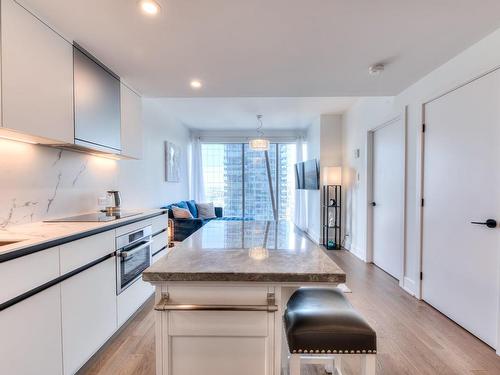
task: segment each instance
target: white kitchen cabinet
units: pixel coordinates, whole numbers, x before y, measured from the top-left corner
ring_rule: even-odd
[[[0,374],[38,375],[43,374],[57,375],[62,374],[61,314],[60,308],[61,304],[60,285],[58,284],[10,307],[0,312]]]
[[[258,374],[268,375],[273,373],[273,363],[272,358],[274,327],[274,314],[266,312],[247,311],[243,312],[221,311],[176,311],[170,313],[168,319],[169,323],[164,325],[170,346],[169,350],[171,354],[169,366],[170,372],[177,375],[206,374],[231,375],[233,374],[252,375]]]
[[[153,234],[156,234],[161,231],[168,228],[168,219],[169,221],[168,214],[168,210],[167,213],[152,218],[152,230]]]
[[[137,159],[141,159],[143,154],[142,111],[142,104],[141,97],[132,90],[122,83],[121,84],[121,146],[122,148],[121,153],[122,155]]]
[[[166,247],[168,247],[168,233],[166,230],[155,235],[153,238],[152,250],[152,254],[156,254],[159,251]]]
[[[146,282],[141,279],[138,279],[131,285],[126,289],[121,292],[117,297],[117,306],[118,326],[120,326],[127,321],[127,319],[135,313],[138,309],[154,292],[154,287],[150,284]]]
[[[274,354],[275,336],[275,321],[278,317],[276,312],[246,310],[249,305],[260,305],[265,306],[268,302],[268,288],[264,286],[249,287],[243,286],[191,286],[178,284],[161,287],[169,292],[169,304],[183,305],[180,310],[158,311],[156,318],[158,323],[157,352],[158,359],[163,356],[161,363],[157,368],[157,374],[189,375],[202,373],[208,375],[231,375],[235,374],[248,375],[275,375],[275,358]],[[209,311],[191,311],[189,305],[233,305],[236,310],[240,305],[241,311]]]
[[[60,262],[61,274],[65,274],[99,259],[112,253],[115,251],[115,232],[111,230],[64,244],[60,246]]]
[[[63,364],[65,375],[73,374],[96,352],[115,331],[117,326],[115,263],[115,258],[111,258],[89,269],[66,280],[61,284],[62,310]]]
[[[74,143],[73,108],[73,52],[71,44],[35,17],[25,9],[12,0],[1,0],[1,71],[2,127],[45,139],[44,143]]]
[[[0,303],[3,303],[15,297],[38,287],[60,276],[59,253],[59,247],[54,247],[49,249],[20,257],[9,261],[0,263],[0,285],[3,285],[0,289]]]

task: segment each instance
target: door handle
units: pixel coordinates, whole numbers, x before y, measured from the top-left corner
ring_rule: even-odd
[[[371,206],[375,207],[376,206],[376,202],[371,202]]]
[[[497,221],[493,219],[487,219],[486,222],[471,222],[471,224],[484,225],[488,227],[489,228],[496,228],[497,226]]]

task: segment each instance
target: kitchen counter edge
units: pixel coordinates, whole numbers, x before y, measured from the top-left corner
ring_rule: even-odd
[[[127,225],[159,216],[166,214],[169,210],[160,210],[149,214],[137,215],[137,217],[131,217],[117,223],[110,223],[97,228],[83,231],[78,233],[74,233],[70,235],[47,241],[30,245],[1,254],[0,255],[0,263],[8,261],[34,253],[65,244],[74,241],[87,237],[111,230]]]

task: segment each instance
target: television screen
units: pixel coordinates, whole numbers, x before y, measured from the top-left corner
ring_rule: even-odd
[[[295,164],[295,173],[296,189],[304,189],[304,163],[302,162],[300,162]]]
[[[318,163],[316,159],[312,159],[307,161],[303,163],[304,165],[304,189],[311,190],[319,190],[319,168]]]

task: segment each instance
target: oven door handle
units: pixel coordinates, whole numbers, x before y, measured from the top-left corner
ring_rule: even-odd
[[[152,243],[152,241],[150,240],[137,247],[136,247],[129,251],[125,251],[121,252],[118,253],[121,258],[127,258],[132,256],[136,253],[140,251],[146,247],[151,245]]]

